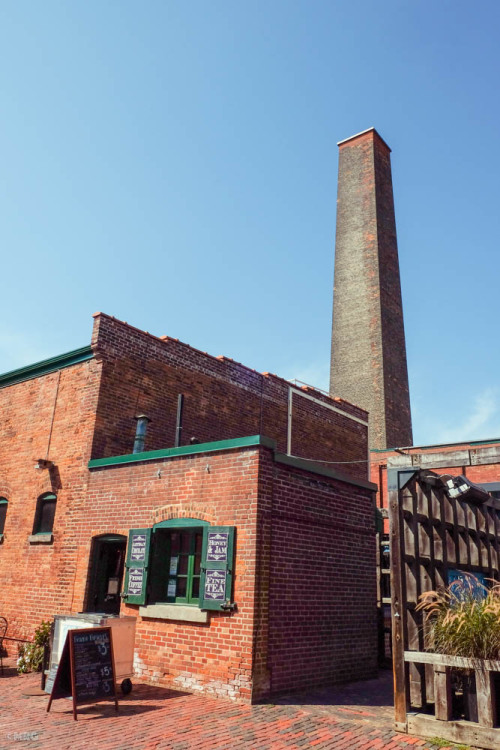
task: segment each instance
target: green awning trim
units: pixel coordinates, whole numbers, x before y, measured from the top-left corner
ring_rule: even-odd
[[[172,448],[141,452],[136,454],[130,454],[90,460],[88,465],[89,469],[115,465],[135,463],[149,461],[164,458],[213,452],[262,445],[269,448],[276,449],[276,441],[264,436],[256,435],[254,436],[182,446],[176,448]]]
[[[94,355],[91,347],[89,345],[64,354],[8,372],[0,376],[0,388],[8,386],[38,377],[48,374],[73,365],[92,359]]]

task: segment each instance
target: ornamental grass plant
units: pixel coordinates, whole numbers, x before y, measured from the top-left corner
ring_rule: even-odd
[[[500,660],[500,583],[491,580],[491,586],[485,587],[473,574],[464,574],[464,578],[453,582],[445,589],[426,592],[420,596],[417,609],[424,612],[425,649],[443,654],[479,659]]]

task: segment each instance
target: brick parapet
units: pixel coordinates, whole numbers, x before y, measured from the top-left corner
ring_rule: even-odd
[[[366,412],[341,400],[332,398],[311,388],[299,388],[276,376],[267,373],[261,374],[229,359],[213,357],[173,339],[160,339],[101,313],[96,315],[92,344],[95,355],[102,362],[103,376],[92,456],[96,458],[129,453],[133,444],[135,425],[134,416],[141,411],[151,418],[145,446],[149,450],[174,446],[177,397],[181,392],[184,396],[183,425],[183,445],[195,436],[201,443],[253,434],[265,434],[276,440],[280,451],[287,452],[291,436],[291,454],[322,460],[353,461],[345,467],[356,476],[366,476],[366,466],[358,464],[367,454]],[[289,424],[289,399],[293,391],[293,402],[291,431]]]

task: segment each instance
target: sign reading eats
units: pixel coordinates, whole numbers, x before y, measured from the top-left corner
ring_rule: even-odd
[[[207,561],[218,562],[226,562],[228,553],[228,542],[229,534],[226,532],[208,532],[207,549],[207,555],[206,557]]]

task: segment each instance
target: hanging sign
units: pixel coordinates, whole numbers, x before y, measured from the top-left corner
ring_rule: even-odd
[[[226,597],[226,570],[206,570],[205,577],[204,598],[215,601],[225,601]]]
[[[216,562],[226,562],[228,553],[228,542],[229,534],[226,532],[208,532],[207,549],[207,553],[206,557],[207,561]]]
[[[49,711],[54,698],[73,697],[73,717],[77,721],[77,705],[96,702],[113,698],[117,712],[118,704],[116,694],[115,675],[112,642],[111,627],[69,630],[54,680],[47,710]]]
[[[131,547],[130,560],[141,561],[145,561],[146,547],[146,535],[142,534],[132,534],[131,543]]]
[[[140,596],[142,593],[144,578],[144,568],[129,568],[127,595]]]

